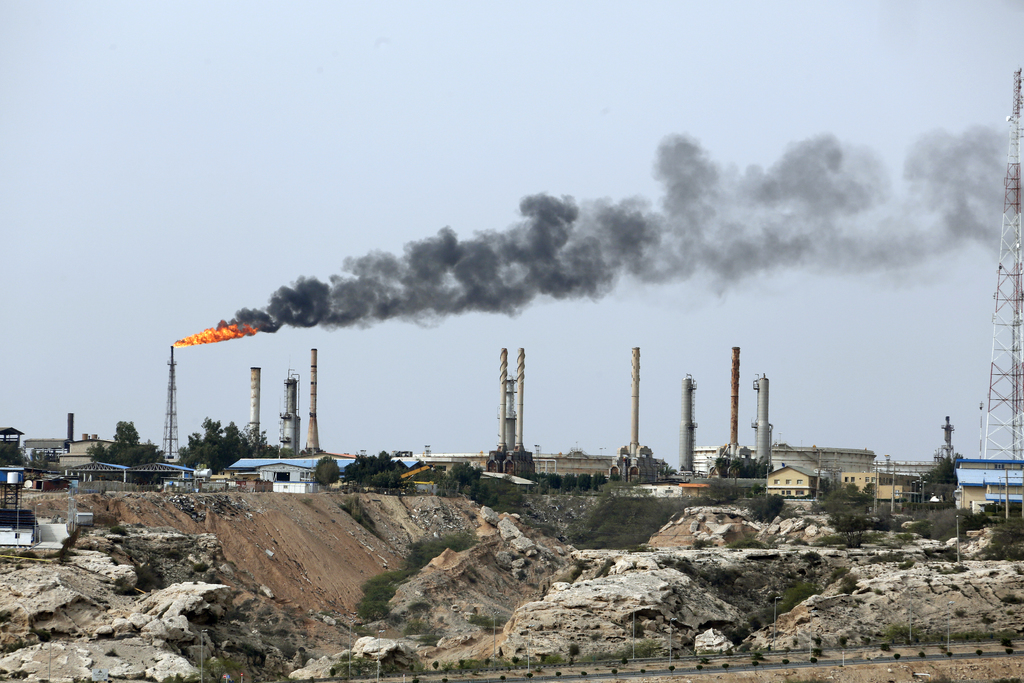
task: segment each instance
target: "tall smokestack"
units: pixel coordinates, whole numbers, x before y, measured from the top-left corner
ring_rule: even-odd
[[[307,450],[311,453],[316,453],[320,451],[317,418],[316,414],[317,410],[317,349],[313,348],[311,352],[310,389],[310,402],[309,421],[307,435]]]
[[[298,389],[298,375],[290,375],[285,381],[285,413],[281,416],[283,429],[282,446],[291,449],[296,456],[299,449],[300,420],[297,413],[298,409],[297,393]]]
[[[251,387],[250,392],[251,396],[250,409],[250,431],[258,440],[260,433],[260,403],[261,381],[261,368],[257,367],[251,367]]]
[[[523,348],[519,348],[518,359],[518,368],[517,383],[518,401],[516,429],[516,450],[524,450],[523,441],[523,418],[524,396],[523,392],[525,377],[525,352]]]
[[[632,385],[631,408],[631,430],[630,451],[632,455],[636,455],[639,448],[639,394],[640,372],[640,351],[639,347],[634,347],[632,351]]]
[[[732,347],[732,379],[730,437],[730,442],[731,452],[735,455],[738,451],[738,414],[739,392],[740,360],[739,362],[740,351],[740,347]]]
[[[502,348],[500,354],[499,389],[499,440],[497,450],[502,451],[506,450],[506,400],[507,364],[507,348]]]
[[[697,385],[689,374],[682,381],[682,403],[679,445],[680,471],[692,471],[695,442],[695,430],[697,425],[694,420],[694,392]]]
[[[763,376],[755,381],[754,388],[758,393],[756,431],[756,450],[758,460],[764,460],[771,463],[771,433],[769,421],[769,381],[767,377]]]
[[[74,413],[67,413],[67,441],[69,442],[74,441]]]

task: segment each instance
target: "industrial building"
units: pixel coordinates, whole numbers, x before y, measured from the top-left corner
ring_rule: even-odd
[[[1020,504],[1022,500],[1022,475],[1024,475],[1024,461],[1017,459],[961,459],[956,461],[956,467],[958,503],[957,507],[977,512],[987,505],[998,504]]]
[[[525,350],[521,347],[518,352],[517,379],[509,378],[507,372],[507,348],[502,348],[500,352],[499,373],[499,397],[498,440],[497,447],[489,453],[483,468],[490,473],[501,473],[516,476],[524,476],[534,473],[533,454],[525,449],[523,431],[524,394],[525,372]],[[515,402],[518,393],[518,408]]]
[[[784,465],[776,470],[769,472],[766,489],[768,493],[785,497],[806,498],[815,498],[817,494],[819,478],[814,470],[794,465]]]

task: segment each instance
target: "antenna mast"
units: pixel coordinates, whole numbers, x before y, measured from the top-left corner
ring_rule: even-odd
[[[1024,455],[1024,371],[1022,345],[1022,294],[1021,201],[1020,134],[1021,104],[1021,68],[1014,73],[1014,89],[1013,112],[1007,119],[1009,123],[1009,145],[997,286],[994,297],[995,303],[993,342],[986,443],[984,457],[990,459],[1021,459]]]
[[[166,413],[163,437],[163,450],[165,459],[171,461],[177,461],[179,456],[178,451],[178,431],[176,401],[175,363],[172,345],[171,350],[171,357],[169,363],[169,376]]]

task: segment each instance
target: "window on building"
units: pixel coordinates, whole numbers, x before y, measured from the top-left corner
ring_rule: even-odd
[[[798,479],[797,481],[797,485],[803,485],[803,479]]]
[[[780,479],[774,479],[774,484],[776,485],[780,484]]]
[[[786,485],[791,485],[791,479],[786,479]]]

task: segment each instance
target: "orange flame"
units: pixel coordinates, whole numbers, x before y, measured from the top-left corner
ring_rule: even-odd
[[[214,328],[209,328],[199,333],[194,334],[174,342],[173,347],[183,347],[204,344],[214,343],[237,338],[254,335],[259,329],[245,324],[228,324],[223,320]]]

